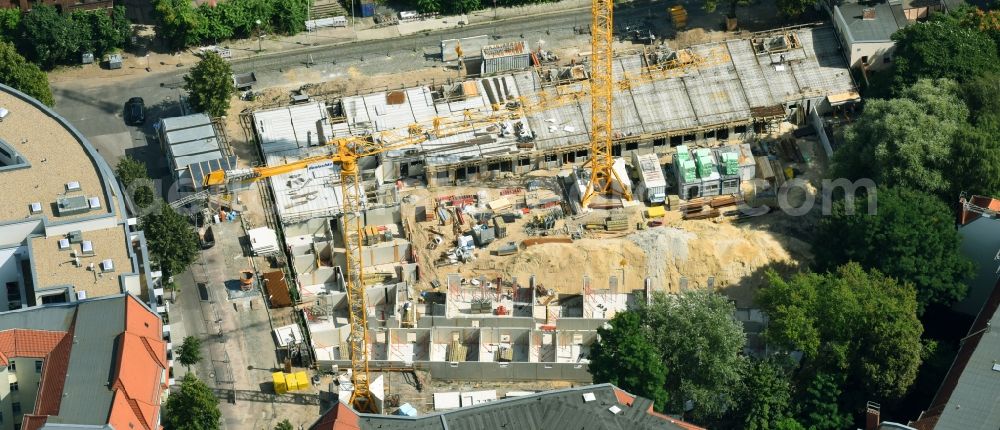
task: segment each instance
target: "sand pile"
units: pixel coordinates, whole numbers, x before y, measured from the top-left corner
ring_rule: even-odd
[[[630,235],[628,239],[647,254],[646,269],[656,286],[673,291],[678,290],[681,277],[686,277],[690,287],[706,287],[708,277],[714,276],[716,286],[724,289],[728,296],[747,306],[755,290],[763,281],[760,269],[773,263],[791,264],[808,256],[808,245],[798,240],[778,235],[772,232],[738,227],[727,223],[713,223],[709,221],[687,221],[675,228],[671,227],[655,228]]]
[[[646,258],[639,246],[627,241],[613,240],[585,239],[569,244],[541,244],[524,249],[504,264],[506,274],[526,280],[532,274],[536,275],[536,280],[549,288],[554,288],[564,293],[581,293],[583,276],[590,276],[592,288],[599,289],[607,288],[609,276],[617,276],[620,280],[624,272],[626,288],[642,288],[644,276]]]

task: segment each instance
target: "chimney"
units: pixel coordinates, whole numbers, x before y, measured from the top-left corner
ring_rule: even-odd
[[[880,422],[880,404],[868,400],[866,410],[865,430],[874,430],[878,429]]]
[[[874,8],[864,8],[862,12],[862,19],[865,20],[875,20],[876,18],[876,9]]]

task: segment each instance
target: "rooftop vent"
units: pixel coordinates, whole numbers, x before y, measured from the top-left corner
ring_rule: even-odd
[[[875,20],[876,18],[876,9],[874,8],[864,8],[862,12],[862,19],[865,20]]]
[[[583,394],[583,400],[586,402],[595,401],[596,397],[593,392],[588,392]]]
[[[70,243],[69,239],[60,239],[58,242],[58,246],[60,250],[66,250],[70,248]]]
[[[34,202],[30,204],[30,214],[34,215],[42,213],[42,206],[40,202]]]
[[[0,122],[2,122],[9,114],[9,110],[5,108],[0,107]]]
[[[104,272],[110,272],[114,270],[114,265],[112,260],[111,259],[108,259],[104,260],[100,263],[101,269]]]
[[[992,370],[1000,372],[1000,362],[994,362],[992,366]]]
[[[607,410],[616,415],[622,412],[622,409],[616,405],[612,406]]]
[[[82,241],[81,246],[82,255],[86,256],[90,256],[94,255],[94,251],[92,241],[87,240],[83,240],[85,241]]]
[[[81,186],[79,182],[77,181],[71,181],[67,183],[66,183],[65,187],[67,192],[75,191],[79,191],[81,190]]]
[[[76,291],[77,299],[79,300],[83,300],[87,298],[86,290]]]
[[[77,231],[73,231],[69,232],[68,237],[70,243],[81,243],[83,239],[82,238],[82,232],[78,230]]]
[[[101,205],[100,198],[95,196],[96,197],[90,197],[88,200],[88,204],[91,209],[100,209]]]

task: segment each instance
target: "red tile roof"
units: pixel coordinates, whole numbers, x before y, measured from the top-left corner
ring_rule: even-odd
[[[0,361],[0,365],[5,366],[9,364],[9,359],[18,357],[45,358],[66,334],[66,332],[22,329],[12,329],[0,332]]]
[[[40,415],[57,415],[60,405],[72,348],[73,332],[73,326],[61,340],[47,357],[45,357],[42,378],[36,400],[34,413]]]
[[[332,408],[322,415],[320,419],[310,427],[310,430],[360,430],[359,417],[355,411],[342,402],[338,401],[336,406]]]
[[[116,428],[134,428],[137,424],[146,430],[155,430],[162,391],[161,379],[167,367],[166,345],[162,338],[162,329],[161,320],[130,295],[126,303],[125,322],[126,331],[117,340],[117,349],[120,354],[116,361],[116,371],[112,388],[116,393],[109,416],[109,424]]]
[[[106,352],[115,354],[115,378],[111,388],[115,392],[107,422],[115,428],[132,429],[159,430],[156,426],[163,387],[162,378],[167,369],[166,344],[162,339],[162,323],[158,316],[143,305],[134,296],[128,295],[124,297],[125,315],[125,332],[120,334],[116,341],[116,350]],[[73,352],[74,326],[66,332],[23,329],[0,330],[0,365],[7,366],[11,358],[21,357],[40,358],[44,359],[42,376],[33,414],[24,415],[21,427],[25,430],[35,430],[46,424],[48,416],[58,416],[70,357]],[[71,421],[73,417],[64,417]]]
[[[24,415],[22,422],[22,430],[37,430],[46,424],[48,416],[32,415]]]

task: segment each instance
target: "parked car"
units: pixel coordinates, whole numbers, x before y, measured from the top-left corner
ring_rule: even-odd
[[[145,111],[144,100],[139,97],[132,97],[125,103],[124,117],[127,124],[136,125],[142,125],[145,121]]]

